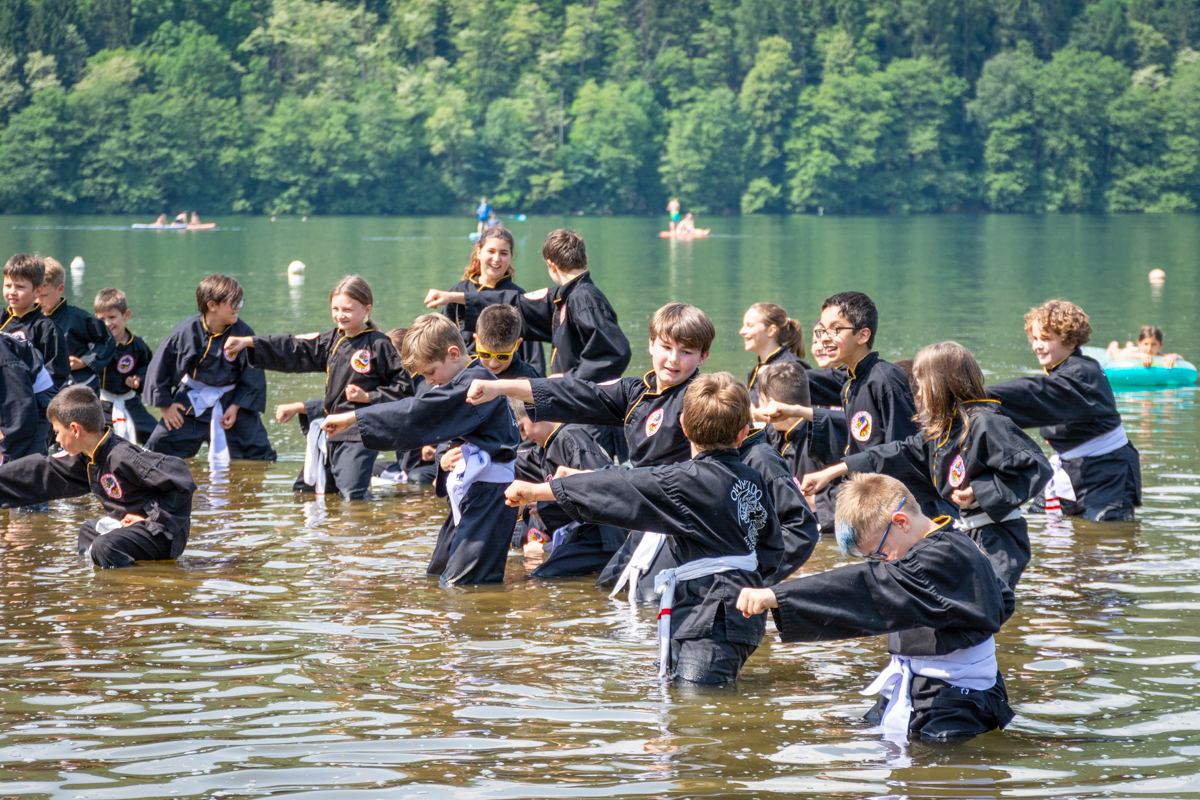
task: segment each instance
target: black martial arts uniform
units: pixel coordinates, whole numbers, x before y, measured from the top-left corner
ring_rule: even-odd
[[[447,384],[428,388],[423,395],[357,410],[356,418],[363,445],[376,450],[390,449],[409,450],[442,442],[458,445],[468,442],[488,454],[494,464],[513,463],[520,438],[516,421],[505,396],[478,406],[465,402],[472,380],[496,380],[489,370],[473,361]],[[504,493],[508,484],[478,481],[470,486],[461,502],[461,520],[456,526],[452,513],[443,525],[427,573],[439,576],[441,586],[501,582],[518,510],[505,505]],[[444,474],[439,470],[437,485],[441,495],[445,492]]]
[[[783,642],[811,642],[888,635],[888,653],[913,657],[944,655],[981,644],[998,631],[1014,610],[1014,594],[995,572],[978,546],[964,534],[948,528],[949,520],[944,518],[940,527],[915,544],[901,559],[887,562],[868,561],[801,578],[773,587],[779,607],[772,612]],[[913,710],[909,723],[910,736],[938,740],[964,738],[1006,726],[1013,717],[1001,673],[997,672],[995,686],[985,690],[968,690],[935,678],[914,675],[909,686]],[[881,696],[865,719],[877,725],[887,703]]]
[[[117,396],[130,395],[123,398],[129,418],[133,422],[138,442],[147,442],[153,432],[157,422],[141,402],[139,389],[145,386],[145,379],[153,354],[142,338],[126,330],[127,341],[115,343],[114,356],[101,373],[100,382],[102,390]],[[102,400],[107,425],[112,423],[112,403]],[[135,376],[138,380],[137,388],[129,386],[125,380]]]
[[[572,577],[600,572],[626,539],[626,530],[605,525],[575,523],[556,503],[537,503],[537,514],[544,526],[547,535],[552,536],[559,529],[575,526],[565,534],[546,560],[530,576],[536,578]],[[581,425],[561,424],[553,430],[543,447],[536,446],[518,455],[518,478],[535,482],[550,481],[560,466],[581,470],[595,470],[614,466],[611,455],[599,445],[591,431]]]
[[[128,513],[146,518],[131,525],[103,532],[102,520],[90,520],[81,526],[78,542],[79,555],[89,554],[93,562],[99,567],[124,567],[140,560],[176,559],[185,549],[190,530],[191,500],[196,487],[187,465],[179,458],[150,452],[115,435],[109,429],[92,454],[44,456],[33,455],[0,465],[0,507],[16,507],[49,500],[83,496],[90,492],[98,498],[109,517],[119,522]]]
[[[40,354],[45,367],[54,381],[56,388],[60,389],[69,382],[71,374],[66,340],[61,331],[43,312],[40,305],[35,304],[33,308],[22,316],[16,316],[11,307],[7,307],[3,322],[0,322],[0,332],[4,332],[29,341]]]
[[[842,390],[849,378],[846,368],[817,368],[809,370],[806,374],[809,381],[810,401],[812,405],[831,408],[841,408],[842,400]]]
[[[735,450],[704,451],[688,461],[671,465],[639,469],[609,469],[550,481],[554,496],[566,514],[577,521],[662,532],[677,564],[684,564],[698,559],[755,554],[760,542],[781,540],[774,508],[761,474],[741,462]],[[694,683],[713,684],[735,680],[747,658],[758,647],[765,630],[765,621],[760,615],[747,620],[735,608],[741,588],[763,586],[758,570],[734,570],[677,583],[671,617],[671,660],[677,677]]]
[[[781,346],[768,356],[765,361],[760,361],[748,372],[746,384],[750,394],[751,405],[756,407],[760,404],[757,386],[757,379],[760,372],[764,367],[774,364],[790,362],[798,363],[806,372],[813,370],[810,365],[787,348]]]
[[[524,290],[515,283],[510,276],[503,277],[494,287],[484,287],[477,276],[474,278],[464,279],[451,288],[450,291],[470,294],[482,291],[506,291],[524,294]],[[534,377],[542,377],[546,376],[544,351],[541,342],[530,339],[522,342],[516,353],[534,372]],[[446,304],[442,312],[446,316],[450,317],[464,334],[464,344],[470,355],[475,356],[474,323],[468,327],[466,309],[463,304]]]
[[[820,471],[829,465],[815,459],[811,454],[809,443],[811,425],[807,420],[801,419],[785,431],[779,431],[772,424],[764,428],[764,435],[784,460],[793,476],[799,481],[812,472]],[[835,480],[818,492],[815,499],[816,514],[821,532],[830,533],[834,532],[836,497],[841,481]],[[836,425],[830,427],[829,434],[835,437],[835,448],[845,448],[846,428]],[[839,410],[830,410],[834,414],[841,414]]]
[[[523,337],[530,342],[548,342],[553,346],[547,373],[598,383],[621,378],[631,359],[630,344],[619,326],[616,314],[605,295],[592,281],[590,272],[585,272],[565,285],[524,293],[513,290],[475,292],[465,296],[466,327],[473,331],[479,315],[489,304],[502,303],[517,306],[523,321]],[[620,463],[627,459],[626,443],[617,429],[597,432],[597,439]]]
[[[85,364],[84,369],[72,370],[70,374],[71,384],[88,386],[98,393],[99,378],[115,355],[116,343],[105,324],[95,315],[68,304],[65,298],[61,298],[53,310],[46,314],[62,332],[65,340],[68,354],[77,358]]]
[[[393,344],[372,322],[364,330],[351,338],[338,328],[317,334],[253,336],[253,346],[246,349],[249,365],[259,369],[296,373],[323,372],[327,375],[321,416],[362,409],[366,404],[348,401],[344,390],[352,383],[367,393],[370,405],[391,402],[413,395],[411,381]],[[326,489],[337,491],[345,499],[364,499],[368,494],[377,451],[364,446],[355,425],[328,438],[325,468]],[[316,486],[305,482],[303,471],[294,484],[294,491],[313,492]]]
[[[949,431],[935,443],[922,432],[907,439],[878,445],[844,459],[848,471],[884,473],[903,482],[907,486],[924,482],[950,503],[953,491],[971,486],[977,502],[962,512],[962,524],[973,526],[964,531],[979,544],[998,574],[1013,590],[1032,555],[1024,517],[1003,521],[1022,504],[1039,493],[1051,475],[1050,466],[1039,447],[1011,420],[999,415],[995,401],[974,401],[964,404],[970,423],[965,441],[960,442],[965,424],[957,411]]]
[[[1115,430],[1122,423],[1109,381],[1099,363],[1077,350],[1042,376],[1023,377],[988,387],[988,395],[1001,401],[1000,411],[1022,428],[1040,427],[1039,433],[1059,455]],[[1139,453],[1130,442],[1114,451],[1103,455],[1066,459],[1061,462],[1076,494],[1076,501],[1061,500],[1062,513],[1096,521],[1132,520],[1135,507],[1141,505],[1142,484]]]
[[[240,406],[234,425],[225,432],[231,459],[272,460],[276,457],[260,417],[266,405],[266,382],[263,370],[251,367],[245,349],[231,361],[224,355],[224,344],[228,336],[254,336],[253,330],[241,319],[221,333],[211,332],[201,314],[183,320],[160,345],[151,362],[144,381],[143,400],[149,406],[163,408],[177,402],[184,406],[182,428],[169,431],[160,419],[146,445],[147,449],[184,458],[192,457],[210,437],[211,408],[197,417],[189,396],[189,387],[183,382],[184,376],[211,386],[234,386],[221,399],[221,407]]]
[[[0,332],[0,434],[0,463],[46,452],[46,437],[41,422],[44,417],[44,405],[40,403],[35,388],[40,374],[45,372],[41,356],[29,342]]]

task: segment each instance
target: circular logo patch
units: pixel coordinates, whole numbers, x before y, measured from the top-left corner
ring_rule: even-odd
[[[28,340],[27,339],[25,332],[20,330],[11,331],[11,335],[15,338],[24,341]]]
[[[866,411],[860,411],[853,415],[850,424],[850,429],[852,434],[857,441],[863,442],[868,440],[872,432],[872,419],[870,413]]]
[[[645,425],[645,434],[648,436],[654,436],[661,427],[664,417],[664,410],[660,408],[653,412],[648,418]]]
[[[232,363],[236,360],[238,354],[232,354],[228,351],[222,349],[222,352],[226,361]]]
[[[117,364],[117,371],[123,374],[130,372],[133,368],[136,360],[132,354],[127,354],[119,357]]]
[[[103,475],[100,479],[101,486],[111,498],[119,500],[122,496],[122,489],[114,474],[109,473]]]
[[[369,350],[363,349],[355,352],[351,357],[350,362],[353,369],[360,374],[364,374],[369,372],[371,368],[371,355]]]
[[[948,474],[948,478],[950,485],[956,488],[961,485],[965,477],[965,465],[961,454],[956,457],[952,463]]]

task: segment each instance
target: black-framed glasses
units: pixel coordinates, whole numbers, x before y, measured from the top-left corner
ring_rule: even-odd
[[[501,363],[506,363],[510,362],[519,347],[519,344],[514,346],[512,350],[506,353],[492,353],[480,348],[477,343],[476,348],[476,355],[481,361],[495,360]]]
[[[877,561],[887,561],[887,556],[881,552],[893,522],[889,517],[889,522],[881,539],[878,547],[872,552],[864,556],[865,559]],[[905,502],[906,498],[902,497],[901,501],[891,516],[893,516],[901,510]]]
[[[848,330],[853,331],[860,330],[861,326],[837,326],[829,328],[818,327],[813,329],[813,336],[818,339],[832,338],[840,334],[840,332]]]

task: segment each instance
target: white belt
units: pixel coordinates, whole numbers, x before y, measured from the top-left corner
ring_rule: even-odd
[[[645,532],[638,546],[632,554],[629,562],[622,572],[609,596],[610,599],[615,599],[617,594],[628,584],[628,599],[631,607],[636,607],[637,601],[638,585],[641,575],[646,573],[649,569],[665,541],[665,535],[660,533]]]
[[[43,366],[33,380],[32,390],[34,394],[41,393],[54,387],[54,381],[48,370]]]
[[[998,667],[995,655],[995,639],[990,635],[986,640],[972,647],[954,651],[945,655],[913,657],[893,654],[888,665],[861,694],[867,696],[880,694],[889,700],[880,721],[883,730],[907,733],[912,711],[910,684],[913,674],[942,680],[958,688],[979,691],[988,690],[995,685]]]
[[[698,559],[684,564],[678,567],[663,570],[655,576],[655,590],[660,596],[660,609],[657,620],[659,647],[659,677],[666,677],[669,669],[671,628],[671,614],[676,586],[678,582],[692,580],[707,576],[734,570],[755,571],[757,567],[757,557],[755,553],[747,555]],[[631,588],[631,594],[636,594],[636,581]]]
[[[326,465],[328,458],[327,434],[321,427],[324,417],[310,420],[306,438],[306,447],[302,478],[305,484],[313,486],[316,494],[321,495],[325,494],[326,482]]]
[[[1063,468],[1063,462],[1086,457],[1105,455],[1119,449],[1128,443],[1127,435],[1122,425],[1118,425],[1115,429],[1061,454],[1057,453],[1052,454],[1049,460],[1053,473],[1045,488],[1045,497],[1047,501],[1064,499],[1072,502],[1076,500],[1076,494],[1068,474]],[[1053,503],[1053,509],[1059,508],[1060,503]],[[1049,501],[1046,507],[1051,508]]]
[[[574,521],[567,525],[556,529],[553,533],[551,547],[552,551],[557,550],[567,535],[580,527],[582,523]]]
[[[513,463],[493,463],[488,453],[469,443],[461,446],[462,458],[447,480],[447,491],[455,526],[461,521],[460,505],[470,486],[477,482],[511,484],[515,477]]]
[[[220,419],[224,412],[220,401],[223,396],[234,388],[233,384],[222,386],[211,386],[185,375],[181,383],[190,387],[189,396],[195,415],[199,417],[211,408],[209,451],[208,459],[211,467],[215,468],[228,466],[231,460],[224,428],[220,425]]]
[[[137,445],[136,429],[128,413],[125,401],[131,399],[136,396],[136,392],[132,390],[120,395],[101,389],[100,394],[101,401],[112,403],[112,427],[115,434]]]
[[[986,512],[980,511],[964,516],[953,524],[957,530],[963,531],[967,531],[993,524],[1008,522],[1022,518],[1022,513],[1019,506],[1000,520],[993,520]]]

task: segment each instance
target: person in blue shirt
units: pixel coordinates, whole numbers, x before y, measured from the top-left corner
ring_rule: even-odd
[[[480,203],[476,210],[478,222],[477,229],[477,237],[481,237],[488,226],[489,215],[493,212],[489,205],[486,198],[481,198]]]

